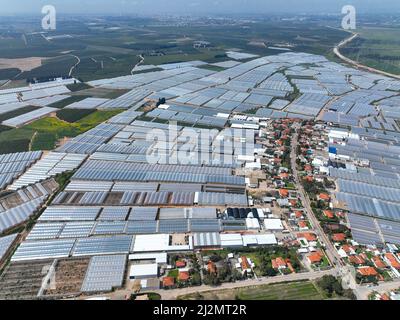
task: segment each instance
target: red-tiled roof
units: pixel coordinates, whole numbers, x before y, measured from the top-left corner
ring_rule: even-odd
[[[281,197],[286,197],[284,198],[288,197],[289,193],[290,192],[286,189],[279,189],[279,193]]]
[[[307,228],[308,226],[306,221],[299,221],[298,224],[300,228]]]
[[[343,233],[336,233],[332,235],[332,240],[338,242],[340,242],[345,241],[346,237],[347,236]]]
[[[281,172],[279,176],[281,177],[279,178],[286,179],[289,177],[289,174],[285,172],[282,172],[282,174]]]
[[[354,248],[351,246],[346,244],[342,246],[342,249],[348,254],[352,252],[350,251],[354,251]]]
[[[312,233],[308,232],[303,232],[305,233],[299,233],[297,234],[297,238],[304,238],[308,241],[316,241],[317,239],[316,235]]]
[[[175,278],[173,277],[166,276],[168,277],[164,277],[163,280],[163,286],[165,287],[169,287],[174,285],[175,283]]]
[[[178,268],[182,268],[186,266],[186,262],[181,260],[177,260],[179,261],[176,261],[176,267]]]
[[[362,267],[357,269],[357,272],[361,274],[363,276],[375,276],[379,273],[372,267],[368,267]]]
[[[365,261],[363,257],[359,255],[354,255],[349,257],[349,261],[353,264],[360,265],[365,263]]]
[[[400,269],[400,264],[392,253],[386,253],[385,256],[387,260],[389,260],[390,263],[392,267],[397,268],[395,269]]]
[[[281,267],[286,267],[287,265],[283,258],[281,257],[277,257],[279,258],[273,259],[271,260],[272,264],[272,267],[275,269],[277,269]]]
[[[328,194],[322,193],[320,194],[319,195],[319,199],[323,200],[328,201],[330,200],[330,196]]]
[[[373,257],[372,260],[376,268],[380,269],[385,268],[387,267],[385,263],[378,257]]]
[[[305,164],[304,170],[307,171],[312,171],[312,166],[308,164],[306,166]]]
[[[303,213],[300,211],[295,211],[295,214],[296,218],[302,218],[303,217]]]
[[[323,213],[328,219],[333,219],[334,217],[334,215],[332,211],[330,210],[324,210]]]
[[[380,300],[390,300],[390,298],[388,294],[385,293],[381,295]]]
[[[242,270],[246,270],[251,268],[251,267],[248,261],[247,257],[243,256],[241,258],[241,266]]]
[[[216,263],[214,263],[211,261],[209,261],[207,265],[207,269],[209,273],[215,273],[217,272],[217,268],[215,264]]]
[[[303,178],[309,182],[313,182],[314,178],[313,176],[305,176],[307,177]]]
[[[179,275],[178,277],[180,281],[185,281],[189,280],[190,277],[189,272],[185,271],[181,271],[180,273],[179,271]]]
[[[308,255],[308,260],[312,263],[318,263],[322,260],[322,256],[323,257],[321,253],[317,251],[318,252],[314,252]]]

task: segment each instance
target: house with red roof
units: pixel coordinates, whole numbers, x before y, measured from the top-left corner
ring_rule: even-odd
[[[178,277],[179,281],[184,282],[188,281],[190,279],[190,275],[189,272],[185,271],[180,271]]]
[[[283,198],[287,198],[289,195],[289,191],[286,189],[279,189],[279,195]]]
[[[304,180],[308,181],[309,182],[313,182],[314,181],[314,177],[309,175],[305,177],[304,176]]]
[[[289,178],[289,174],[285,172],[283,172],[279,174],[279,178],[281,178],[283,180],[287,180]]]
[[[164,288],[169,287],[169,288],[175,286],[175,279],[174,277],[166,276],[168,277],[164,277],[162,283]]]
[[[178,260],[177,262],[176,260],[176,267],[178,268],[182,268],[186,267],[186,262],[182,260]]]
[[[330,196],[328,194],[324,193],[320,193],[318,196],[318,200],[326,201],[330,201]]]
[[[323,210],[323,213],[325,217],[329,219],[333,219],[334,217],[334,215],[332,211],[330,210]]]
[[[353,246],[349,245],[343,245],[342,248],[348,255],[355,255],[356,253],[355,248]]]
[[[381,295],[380,300],[391,300],[388,294],[385,293]]]
[[[392,267],[398,270],[400,270],[400,263],[395,256],[391,253],[385,253],[384,258],[385,261],[389,263]]]
[[[307,256],[307,260],[312,264],[317,264],[321,263],[321,262],[323,258],[323,254],[321,252],[317,251],[312,253]]]
[[[308,232],[304,232],[302,233],[298,233],[297,236],[298,239],[304,238],[305,239],[308,241],[316,241],[317,239],[316,235],[314,233]]]
[[[308,172],[312,172],[312,170],[313,170],[311,165],[307,164],[304,166],[304,170]]]
[[[277,257],[279,258],[273,259],[271,260],[272,264],[272,267],[276,270],[280,270],[285,269],[287,268],[287,264],[283,258],[281,257]]]
[[[374,267],[366,266],[362,266],[364,267],[359,267],[357,270],[357,272],[363,276],[377,276],[378,274],[378,273]]]
[[[344,242],[346,239],[346,235],[343,233],[336,233],[332,235],[332,240],[335,242]]]
[[[376,256],[374,257],[372,257],[372,261],[375,267],[379,269],[383,269],[387,268],[387,266],[380,257]]]
[[[299,211],[295,211],[295,217],[298,219],[303,219],[304,218],[303,213],[304,212]]]
[[[360,255],[353,255],[349,257],[349,262],[355,265],[361,265],[365,264],[365,259]]]
[[[247,257],[245,256],[243,256],[239,258],[239,260],[240,266],[242,270],[242,272],[252,272],[251,265],[251,264]]]
[[[209,261],[207,265],[207,269],[210,274],[216,274],[217,272],[217,268],[214,262],[210,261]]]
[[[298,225],[300,230],[308,230],[309,228],[307,222],[303,220],[299,221],[298,220]]]

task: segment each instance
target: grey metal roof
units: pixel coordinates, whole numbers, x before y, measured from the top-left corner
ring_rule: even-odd
[[[158,212],[158,207],[133,207],[129,216],[128,220],[136,221],[140,221],[147,220],[152,221],[156,220]]]
[[[126,255],[108,255],[106,256],[96,256],[91,258],[86,273],[81,289],[82,292],[105,292],[112,291],[114,288],[122,286],[124,278],[126,263]]]
[[[152,220],[144,220],[142,221],[136,220],[132,221],[128,221],[127,224],[125,232],[128,234],[150,234],[157,233],[158,227],[158,221]]]
[[[0,261],[2,260],[4,256],[11,246],[13,242],[14,242],[18,235],[19,234],[11,234],[11,235],[3,237],[0,238]]]
[[[128,207],[104,207],[98,218],[98,220],[125,220],[128,215],[130,208]]]
[[[32,241],[25,241],[19,246],[10,261],[18,261],[35,260],[55,258],[67,258],[70,254],[75,242],[75,239],[67,239],[63,240],[54,240]]]
[[[172,219],[170,220],[160,220],[159,223],[159,227],[158,232],[161,233],[184,233],[189,231],[188,219]]]
[[[78,239],[73,251],[73,256],[84,256],[97,255],[108,254],[129,253],[130,248],[132,240],[132,236],[126,235],[116,235],[118,236],[96,237],[92,237],[88,238]]]
[[[0,233],[25,221],[38,210],[38,208],[42,205],[46,198],[46,196],[42,196],[37,198],[5,211],[0,212]]]
[[[52,206],[47,208],[39,218],[39,221],[94,221],[98,215],[102,207],[85,207],[63,206]]]
[[[197,233],[193,233],[193,243],[195,247],[218,247],[221,245],[221,241],[220,234],[217,232],[201,232]]]

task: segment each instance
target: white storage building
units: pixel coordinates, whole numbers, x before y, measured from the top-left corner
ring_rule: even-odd
[[[155,264],[139,264],[131,265],[130,269],[130,273],[129,275],[130,279],[136,279],[153,278],[158,276],[158,267],[157,263],[153,263]]]
[[[264,225],[266,230],[273,231],[280,231],[284,230],[284,228],[280,219],[264,219]]]

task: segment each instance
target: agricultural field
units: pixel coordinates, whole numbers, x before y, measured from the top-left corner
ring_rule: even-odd
[[[344,55],[354,60],[371,67],[395,74],[400,74],[400,41],[398,40],[400,37],[400,28],[374,27],[365,27],[357,30],[359,37],[354,40],[341,50]]]
[[[76,122],[81,119],[91,114],[96,111],[93,109],[62,109],[56,113],[58,119],[71,123]]]
[[[154,18],[134,18],[115,17],[111,18],[72,20],[64,19],[57,24],[57,30],[50,34],[34,32],[40,27],[40,22],[33,18],[24,22],[23,27],[6,19],[0,23],[0,59],[7,59],[8,63],[0,68],[0,80],[12,79],[14,81],[36,78],[71,75],[83,81],[115,77],[130,74],[133,67],[141,60],[140,55],[144,58],[143,64],[152,64],[156,65],[194,60],[201,60],[210,63],[226,60],[225,51],[233,48],[258,55],[276,54],[282,52],[268,47],[281,46],[296,51],[302,51],[319,54],[327,54],[335,43],[339,42],[348,34],[340,30],[324,27],[317,21],[296,21],[281,23],[271,18],[221,22],[193,21],[183,27],[173,21],[162,22]],[[42,64],[33,68],[18,68],[18,61],[38,61],[39,57]],[[194,48],[193,41],[206,41],[211,44],[206,48]],[[30,30],[33,32],[24,32],[20,30]]]
[[[29,106],[25,106],[27,107],[23,107],[16,110],[1,114],[0,115],[0,122],[2,122],[8,119],[10,119],[24,114],[35,110],[39,109],[39,107]]]
[[[51,107],[61,109],[73,103],[78,102],[87,98],[91,96],[87,95],[89,96],[81,95],[75,95],[65,99],[49,105]]]
[[[47,117],[33,122],[23,127],[0,132],[0,154],[14,152],[21,152],[31,150],[51,150],[55,148],[57,142],[64,137],[74,137],[91,129],[122,111],[123,110],[112,110],[110,111],[96,111],[72,123],[61,120],[55,117]]]
[[[255,286],[225,290],[208,291],[201,293],[201,299],[208,300],[322,300],[327,299],[325,295],[312,281],[302,281],[296,282],[280,283],[276,284]],[[178,297],[178,298],[184,300],[198,298],[198,294],[194,294]]]

